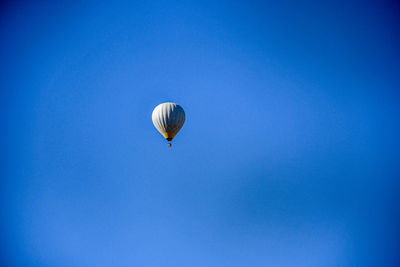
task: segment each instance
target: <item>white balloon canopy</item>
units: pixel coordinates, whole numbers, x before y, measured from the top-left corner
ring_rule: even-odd
[[[170,102],[166,102],[158,105],[153,111],[152,115],[152,119],[153,123],[156,128],[164,137],[168,141],[168,145],[171,146],[171,141],[181,129],[185,121],[185,113],[182,107],[175,103]]]

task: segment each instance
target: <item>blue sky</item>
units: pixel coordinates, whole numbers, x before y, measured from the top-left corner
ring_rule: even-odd
[[[18,1],[2,4],[0,26],[2,150],[1,163],[1,261],[7,266],[398,266],[399,234],[399,132],[400,39],[399,6],[389,1],[331,1],[126,1],[72,3],[68,1]],[[154,107],[166,101],[178,102],[186,111],[186,122],[170,149],[152,124],[151,114]]]

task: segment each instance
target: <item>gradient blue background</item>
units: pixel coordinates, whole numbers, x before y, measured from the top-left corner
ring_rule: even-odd
[[[212,1],[84,2],[13,1],[2,4],[0,25],[1,103],[1,266],[373,266],[399,266],[400,121],[400,8],[393,1]],[[187,122],[170,149],[152,124],[151,114],[154,107],[164,101],[176,101],[186,110]]]

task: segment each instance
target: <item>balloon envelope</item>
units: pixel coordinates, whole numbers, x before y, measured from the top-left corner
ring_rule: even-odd
[[[159,132],[169,141],[171,141],[181,129],[185,121],[185,113],[182,107],[175,103],[167,102],[168,103],[163,103],[157,106],[153,111],[152,116],[152,120],[154,125]]]

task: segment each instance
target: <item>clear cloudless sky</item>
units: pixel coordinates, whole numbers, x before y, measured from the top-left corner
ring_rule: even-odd
[[[0,16],[1,201],[0,244],[2,266],[281,266],[311,267],[316,266],[399,266],[400,234],[399,228],[400,178],[400,7],[393,1],[115,1],[86,2],[70,1],[10,1],[1,3]],[[166,101],[176,102],[186,110],[186,123],[170,148],[152,124],[151,113],[155,106]]]

